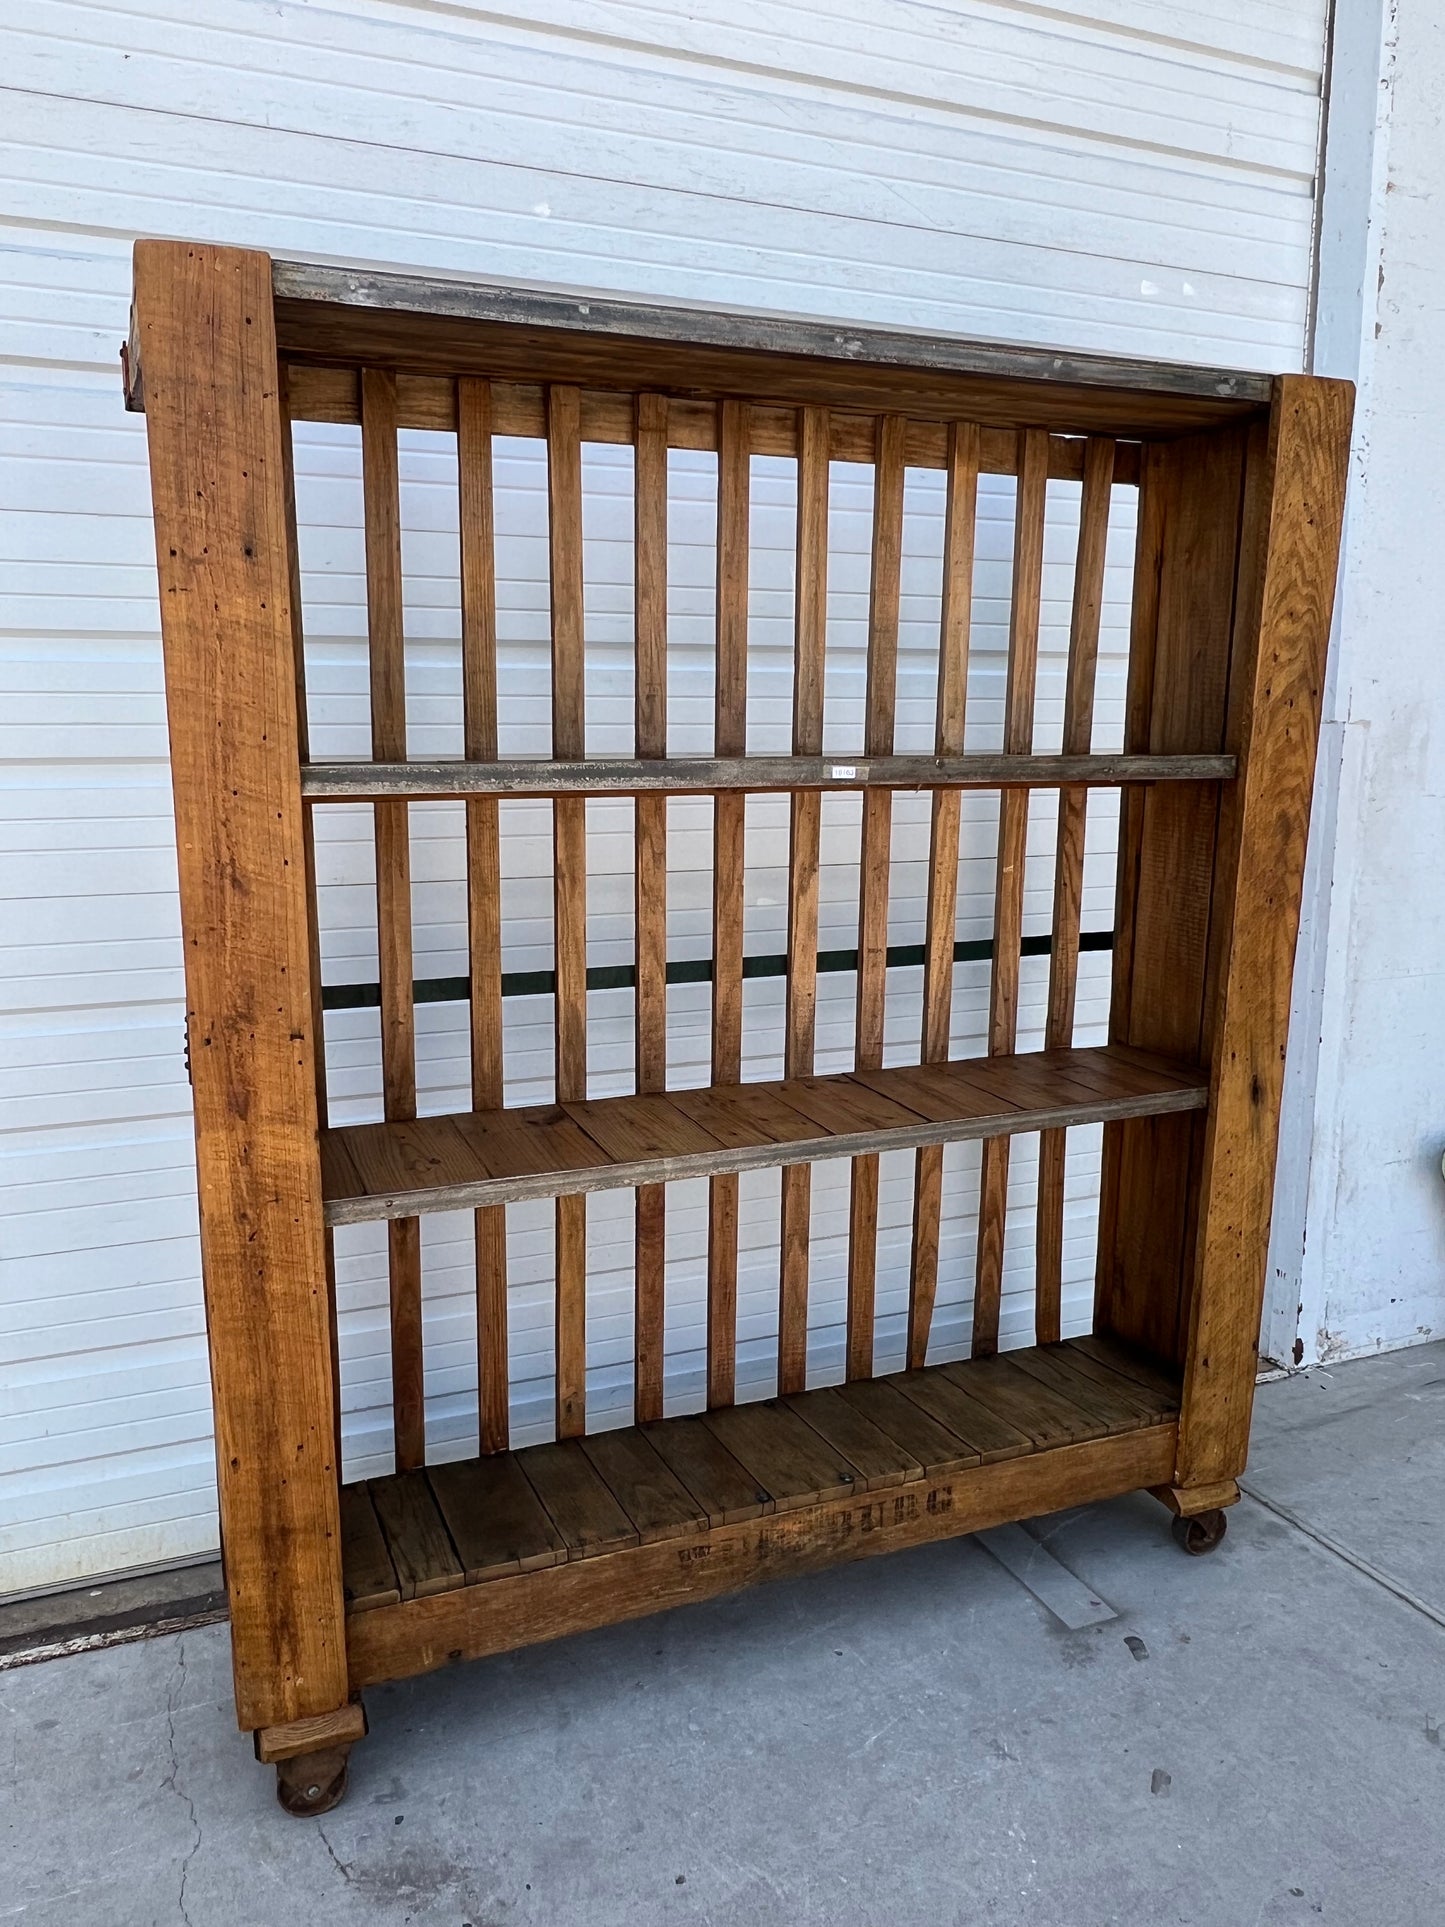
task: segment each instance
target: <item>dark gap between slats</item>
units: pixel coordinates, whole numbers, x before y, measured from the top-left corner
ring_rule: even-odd
[[[326,985],[321,992],[324,1012],[379,1007],[380,989],[377,983]],[[462,976],[417,980],[412,987],[415,1003],[466,1002],[469,997],[468,979]],[[500,994],[504,997],[551,995],[555,988],[554,972],[544,970],[502,973]],[[585,976],[588,992],[635,988],[635,971],[632,965],[590,966]],[[668,962],[665,980],[670,984],[711,982],[713,965],[709,958]],[[743,958],[743,978],[756,979],[786,976],[787,958],[781,954]],[[855,948],[819,952],[816,969],[821,973],[849,972],[857,969],[858,954]],[[886,961],[889,968],[923,967],[924,945],[889,945]],[[958,941],[954,948],[954,962],[989,962],[994,951],[991,940]],[[1081,932],[1080,952],[1101,952],[1113,949],[1112,931]],[[1049,956],[1053,947],[1050,935],[1025,936],[1020,952],[1027,957]]]

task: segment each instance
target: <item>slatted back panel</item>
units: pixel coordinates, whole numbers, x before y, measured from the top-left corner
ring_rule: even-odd
[[[451,752],[482,763],[504,754],[740,755],[765,749],[865,762],[895,751],[1091,749],[1111,507],[1128,495],[1138,450],[1020,431],[738,402],[706,404],[462,378],[445,386],[371,370],[349,380],[360,432],[372,755],[405,760],[409,707]],[[403,1120],[418,1108],[417,977],[424,1004],[424,1110],[445,1111],[885,1066],[1073,1041],[1082,925],[1086,819],[1107,865],[1110,797],[1007,789],[996,799],[946,788],[916,797],[839,779],[840,795],[614,799],[373,805],[382,1112]],[[644,1186],[620,1217],[610,1197],[564,1199],[483,1210],[469,1224],[475,1336],[427,1339],[442,1456],[477,1436],[484,1452],[630,1414],[643,1423],[672,1410],[924,1361],[1061,1330],[1066,1276],[1078,1302],[1089,1254],[1065,1245],[1065,1141],[1058,1131],[1010,1156],[1008,1139],[784,1170],[774,1192],[714,1176],[705,1200]],[[438,583],[453,569],[459,662],[452,681],[437,669],[440,596],[419,582],[404,625],[397,425],[427,424],[425,463],[449,472],[457,547],[434,564]],[[425,1457],[420,1228],[414,1218],[386,1231],[394,1463]],[[550,1306],[550,1415],[536,1409],[535,1307]],[[550,727],[507,730],[506,704],[549,688]],[[413,961],[414,942],[447,956],[458,903],[462,977]],[[439,491],[421,516],[420,555],[446,519]],[[299,371],[298,392],[316,414],[323,371]],[[332,1012],[333,1054],[345,1060],[351,1012]],[[584,535],[602,487],[608,535]],[[517,1344],[532,1346],[523,1391],[513,1382]],[[1117,713],[1118,608],[1107,655]],[[669,1361],[701,1356],[693,1391]],[[449,1039],[463,1046],[465,1076],[447,1071]],[[1087,1144],[1077,1168],[1086,1191],[1097,1152]],[[543,1063],[537,1018],[545,1008],[552,1038]],[[949,1322],[934,1334],[942,1279]],[[1085,1020],[1099,1020],[1097,969]]]

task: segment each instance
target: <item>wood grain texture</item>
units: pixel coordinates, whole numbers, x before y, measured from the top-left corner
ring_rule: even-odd
[[[720,409],[718,473],[714,752],[720,756],[741,756],[746,750],[747,694],[750,464],[746,434],[747,404],[728,401]],[[713,961],[711,1035],[711,1082],[716,1085],[736,1084],[741,1074],[743,922],[745,843],[744,796],[736,792],[719,792],[713,799]],[[708,1404],[718,1408],[732,1402],[735,1379],[738,1243],[738,1180],[730,1174],[713,1178],[709,1185],[708,1279]]]
[[[1205,1486],[1235,1478],[1245,1466],[1269,1233],[1286,1038],[1319,720],[1342,521],[1353,397],[1350,384],[1288,375],[1277,380],[1268,433],[1252,436],[1247,468],[1226,739],[1240,759],[1240,779],[1222,801],[1216,863],[1207,1024],[1211,1053],[1211,1104],[1205,1128],[1176,1487]]]
[[[1102,423],[1116,434],[1179,430],[1234,419],[1268,399],[1268,380],[1259,374],[1002,344],[880,328],[838,328],[836,324],[567,294],[287,261],[275,263],[275,301],[283,350],[320,360],[364,363],[375,357],[414,368],[465,372],[480,364],[496,374],[636,387],[645,367],[658,387],[701,393],[772,395],[783,401],[846,401],[873,412],[929,413],[929,397],[945,398],[944,414],[1015,423],[1021,418],[1076,433]]]
[[[283,475],[289,592],[296,695],[296,736],[298,753],[303,767],[309,760],[309,719],[303,609],[295,492],[294,450],[289,400],[284,368],[281,372],[278,397],[282,423]],[[308,926],[308,956],[312,1005],[318,1027],[313,1059],[318,1119],[323,1127],[329,1122],[315,839],[314,810],[304,807],[302,820]],[[342,1388],[334,1234],[328,1226],[324,1235],[333,1400],[333,1453],[338,1469],[343,1463],[341,1428]]]
[[[1149,450],[1141,484],[1125,748],[1185,753],[1224,749],[1247,436],[1229,430]],[[1127,796],[1121,820],[1111,1038],[1187,1060],[1202,1061],[1219,798],[1204,792],[1178,795],[1153,790]],[[1192,1272],[1191,1248],[1204,1134],[1193,1120],[1159,1119],[1105,1130],[1094,1325],[1177,1365],[1186,1344]]]
[[[258,1762],[268,1765],[334,1747],[348,1747],[365,1736],[367,1729],[365,1711],[357,1700],[333,1712],[301,1719],[285,1725],[259,1729],[255,1736],[255,1752]]]
[[[641,760],[665,759],[667,747],[667,585],[668,511],[667,402],[661,395],[637,396],[634,471],[634,572],[635,576],[634,719],[635,754]],[[667,809],[663,794],[638,795],[635,804],[634,914],[636,938],[635,1077],[638,1092],[661,1092],[666,1086]],[[666,1202],[663,1187],[647,1187],[637,1192],[634,1211],[635,1253],[634,1417],[638,1425],[662,1416],[665,1348],[665,1266]]]
[[[823,724],[828,571],[829,419],[824,409],[799,410],[797,486],[792,739],[793,758],[820,756]],[[788,927],[784,1054],[785,1076],[804,1076],[813,1072],[816,1022],[818,910],[821,799],[818,793],[793,791],[790,803]],[[805,1163],[785,1168],[781,1176],[778,1388],[781,1393],[801,1392],[806,1383],[811,1217],[811,1169]]]
[[[875,459],[864,735],[865,756],[886,756],[892,753],[895,725],[904,481],[904,423],[892,414],[879,421]],[[858,966],[855,1023],[855,1063],[861,1070],[879,1069],[883,1058],[892,823],[891,792],[870,787],[863,790],[860,841]],[[846,1370],[849,1380],[873,1375],[879,1165],[876,1155],[856,1160],[851,1171],[846,1346]]]
[[[578,1438],[534,1446],[517,1459],[568,1549],[569,1558],[584,1558],[639,1542],[639,1534],[598,1473]]]
[[[1070,786],[1103,787],[1147,783],[1206,783],[1230,780],[1237,772],[1229,755],[982,755],[893,755],[873,757],[815,755],[658,758],[600,758],[589,760],[512,759],[480,765],[456,759],[430,763],[380,764],[373,761],[315,764],[302,769],[302,791],[308,801],[364,801],[389,797],[441,799],[479,794],[525,796],[590,795],[654,797],[736,790],[752,793],[783,791],[807,800],[809,791],[989,789]]]
[[[359,370],[295,362],[286,365],[295,419],[345,423],[359,421]],[[397,378],[400,426],[449,433],[457,426],[454,378],[401,372]],[[579,398],[583,441],[627,445],[635,439],[634,396],[625,389],[583,387]],[[493,381],[494,433],[540,440],[546,433],[546,389],[539,381]],[[749,453],[794,459],[800,451],[800,420],[808,408],[753,401],[748,414]],[[704,451],[718,449],[718,403],[675,394],[667,397],[667,446]],[[870,463],[874,453],[876,415],[818,408],[828,419],[827,456],[836,461]],[[907,467],[947,469],[952,429],[968,418],[966,409],[959,419],[907,419],[905,457]],[[980,472],[1009,476],[1017,473],[1018,441],[1015,429],[978,422]],[[1075,437],[1052,436],[1049,449],[1049,478],[1076,482],[1082,479],[1085,442]],[[1119,441],[1115,480],[1132,485],[1138,481],[1141,446],[1137,441]],[[649,387],[645,371],[639,389]]]
[[[362,450],[372,751],[376,760],[404,761],[407,753],[404,640],[395,377],[387,370],[369,369],[362,374]],[[403,1121],[415,1115],[416,1095],[409,817],[406,802],[389,800],[374,804],[375,872],[381,1012],[381,1055],[384,1115]],[[425,1459],[421,1294],[420,1226],[401,1219],[388,1227],[388,1256],[394,1447],[400,1469],[419,1467]]]
[[[1066,754],[1088,755],[1091,746],[1096,674],[1115,446],[1106,438],[1090,438],[1087,444],[1074,575],[1062,748]],[[1088,792],[1071,786],[1060,790],[1055,862],[1050,969],[1045,1034],[1045,1047],[1067,1047],[1073,1043]],[[1041,1345],[1060,1340],[1066,1155],[1066,1133],[1049,1131],[1040,1136],[1035,1272],[1036,1286],[1035,1336]]]
[[[950,1062],[946,1064],[643,1096],[340,1128],[324,1134],[322,1169],[327,1221],[337,1224],[662,1183],[1060,1126],[1199,1110],[1205,1103],[1207,1074],[1111,1047]]]
[[[503,1452],[470,1461],[459,1461],[431,1467],[427,1478],[469,1585],[560,1562],[567,1557],[567,1546],[524,1474],[517,1454]]]
[[[716,1528],[696,1542],[665,1542],[582,1561],[357,1616],[348,1627],[352,1684],[355,1689],[431,1670],[453,1659],[493,1654],[738,1590],[765,1578],[795,1575],[864,1556],[968,1533],[1013,1519],[1098,1500],[1165,1480],[1176,1448],[1173,1422],[939,1475],[877,1492],[774,1513]]]
[[[457,405],[464,751],[468,761],[495,759],[498,742],[496,635],[495,529],[492,465],[492,397],[488,382],[464,377],[457,383]],[[500,847],[497,798],[477,796],[465,803],[469,965],[471,1076],[474,1109],[489,1110],[501,1107],[504,1084],[502,1049]],[[480,1443],[482,1452],[504,1452],[509,1440],[508,1322],[505,1206],[477,1213],[474,1222]]]
[[[1040,430],[1022,430],[1020,435],[1003,745],[1006,753],[1027,754],[1032,745],[1040,614],[1047,465],[1047,436]],[[1000,799],[993,956],[990,985],[988,1041],[990,1054],[1009,1053],[1015,1044],[1023,915],[1028,795],[1005,789]],[[986,1359],[997,1350],[1008,1189],[1009,1139],[1003,1136],[985,1143],[982,1157],[972,1337],[973,1356]]]
[[[383,1534],[366,1485],[342,1485],[339,1496],[342,1564],[345,1604],[348,1613],[399,1602],[401,1594]]]
[[[694,1534],[707,1529],[707,1513],[652,1445],[642,1431],[632,1428],[595,1434],[583,1442],[588,1459],[634,1527],[642,1544]]]
[[[979,465],[978,425],[960,423],[951,430],[947,472],[935,750],[938,758],[961,759],[964,746]],[[933,794],[926,915],[921,1060],[930,1064],[949,1057],[956,933],[961,800],[958,790],[941,789]],[[943,1147],[927,1146],[916,1153],[908,1321],[907,1356],[911,1370],[925,1365],[936,1297],[943,1182]]]
[[[317,1132],[318,1011],[313,1009],[282,418],[266,255],[195,245],[141,241],[135,249],[135,330],[144,371],[174,797],[207,1322],[237,1717],[247,1730],[329,1712],[347,1703],[332,1364]]]
[[[580,757],[585,753],[585,672],[581,455],[579,399],[575,386],[555,386],[548,390],[548,475],[553,755]],[[586,803],[581,796],[557,797],[553,803],[555,1014],[555,1089],[559,1101],[586,1097],[587,1067],[586,916]],[[556,1423],[559,1439],[579,1436],[585,1429],[586,1385],[586,1204],[578,1197],[557,1197],[554,1222]]]
[[[367,1482],[370,1496],[385,1537],[403,1600],[425,1597],[464,1585],[466,1573],[454,1547],[424,1470],[410,1470]]]

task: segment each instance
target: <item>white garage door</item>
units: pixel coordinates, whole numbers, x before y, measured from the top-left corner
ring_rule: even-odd
[[[137,233],[215,238],[298,256],[430,269],[1249,367],[1298,368],[1305,350],[1325,0],[1097,0],[1091,7],[1012,0],[689,1],[541,0],[521,19],[461,3],[32,0],[3,36],[0,369],[5,392],[3,695],[3,1224],[0,1593],[205,1552],[216,1539],[165,738],[142,424],[122,414],[114,353],[126,326],[130,241]],[[361,623],[354,435],[314,427],[298,450],[308,616],[322,748],[356,753]],[[450,688],[456,620],[445,588],[451,493],[447,448],[416,435],[406,450],[409,669],[419,688]],[[528,722],[545,613],[537,450],[514,444],[501,461],[510,543],[503,643],[517,750],[545,749]],[[469,1449],[472,1332],[464,1232],[440,1219],[427,1232],[428,1429],[437,1454]],[[340,1252],[349,1471],[385,1464],[385,1290],[376,1240],[358,1231]],[[628,485],[625,461],[595,451],[588,563],[594,718],[604,727],[631,620],[618,532]],[[626,1202],[594,1200],[590,1406],[621,1418],[629,1401]],[[544,1424],[549,1347],[545,1215],[513,1214],[513,1373],[519,1438]],[[704,458],[676,463],[676,648],[707,670],[712,472]],[[839,727],[846,735],[866,574],[867,482],[839,470],[830,635]],[[786,652],[790,472],[755,464],[754,647]],[[937,591],[937,483],[911,475],[900,749],[927,728],[926,705],[907,703],[908,649],[926,655]],[[455,824],[418,812],[419,976],[458,972]],[[679,1186],[670,1246],[669,1399],[680,1407],[697,1395],[699,1210]],[[327,980],[364,984],[371,975],[363,857],[343,821],[328,851]],[[986,498],[975,600],[978,747],[986,746],[1006,584],[1008,484]],[[745,1238],[740,1366],[759,1383],[767,1368],[777,1208],[760,1177]],[[1058,654],[1067,620],[1070,490],[1052,490],[1040,748],[1059,718]],[[937,1339],[956,1350],[967,1338],[971,1166],[961,1152],[953,1173]],[[749,949],[781,948],[779,817],[754,802]],[[909,1167],[884,1186],[879,1347],[900,1346]],[[329,1019],[334,1084],[356,1116],[374,1106],[374,1012]],[[1074,1133],[1067,1311],[1084,1316],[1097,1142]],[[841,1248],[817,1238],[813,1371],[827,1377],[840,1356]],[[443,1001],[425,1007],[421,1071],[431,1108],[455,1102],[445,1066],[464,1017]],[[508,1003],[514,1096],[542,1094],[543,1001]],[[917,829],[901,805],[892,940],[915,941],[923,880]],[[593,962],[610,961],[606,878],[621,888],[626,823],[593,822],[601,920]],[[1109,927],[1109,825],[1095,824],[1085,925]],[[594,1011],[594,1065],[623,1075],[625,1011]],[[983,974],[961,967],[955,1049],[976,1048]],[[707,1006],[674,998],[673,1065],[683,1076]],[[1118,729],[1118,630],[1105,636],[1100,730]],[[841,1049],[851,1029],[851,979],[840,976],[820,1036]],[[841,814],[828,850],[841,906],[857,844]],[[534,855],[517,805],[512,863],[520,917]],[[960,937],[989,935],[990,911],[965,883]],[[1084,1027],[1102,1016],[1102,956],[1082,982]],[[753,1075],[769,1069],[766,982],[759,989]],[[1022,1338],[1028,1306],[1016,1278],[1004,1330]],[[1130,529],[1121,505],[1109,564],[1127,570]],[[706,954],[680,905],[676,955]],[[1010,1204],[1026,1215],[1032,1173],[1021,1155]],[[1036,836],[1042,913],[1051,830]]]

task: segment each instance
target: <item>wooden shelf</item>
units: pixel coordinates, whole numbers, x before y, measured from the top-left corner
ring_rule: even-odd
[[[1095,1122],[1200,1109],[1207,1103],[1207,1073],[1132,1048],[1111,1047],[1040,1052],[764,1083],[753,1083],[345,1127],[320,1133],[326,1222],[333,1225],[413,1217],[429,1211],[479,1208],[523,1199],[621,1188]]]
[[[669,1593],[722,1591],[794,1567],[970,1529],[962,1514],[1017,1516],[1019,1493],[1066,1475],[1117,1479],[1122,1465],[1144,1483],[1169,1464],[1180,1401],[1177,1380],[1156,1363],[1107,1338],[1084,1337],[982,1360],[956,1362],[373,1479],[342,1490],[343,1575],[347,1609],[356,1623],[353,1665],[362,1680],[414,1669],[385,1655],[408,1651],[407,1608],[425,1602],[434,1613],[470,1613],[463,1590],[487,1587],[472,1625],[488,1651],[569,1629],[577,1583],[558,1570],[604,1559],[618,1618],[673,1602]],[[463,1618],[449,1638],[474,1651]],[[673,1575],[670,1588],[658,1589],[659,1561]]]
[[[862,328],[768,314],[744,315],[542,290],[487,286],[445,279],[277,260],[272,267],[277,339],[282,358],[490,377],[617,388],[644,385],[697,398],[730,396],[1016,425],[1020,419],[1076,434],[1098,429],[1120,436],[1178,433],[1237,422],[1269,406],[1270,378],[1257,372],[1134,360],[875,327]]]
[[[1096,787],[1141,783],[1226,781],[1236,775],[1233,755],[999,755],[956,756],[742,756],[727,758],[599,758],[575,760],[516,759],[500,761],[378,762],[358,761],[302,765],[302,795],[313,801],[361,801],[386,798],[439,799],[480,795],[521,795],[751,792],[814,790]]]

